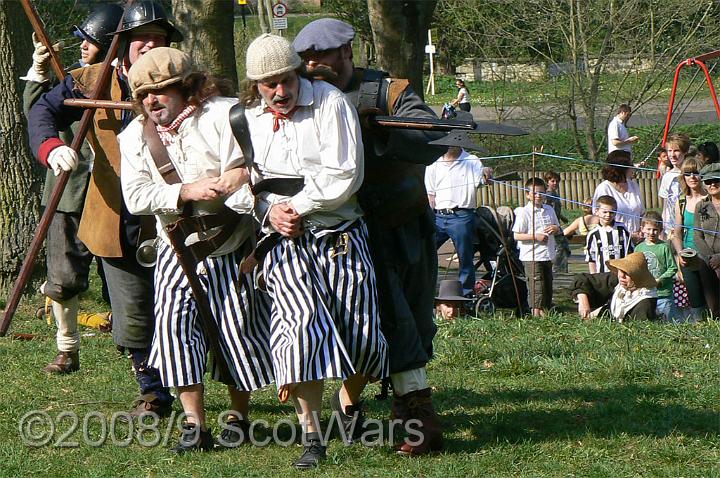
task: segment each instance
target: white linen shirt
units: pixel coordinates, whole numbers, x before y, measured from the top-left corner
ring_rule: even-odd
[[[483,172],[484,168],[478,157],[463,150],[459,157],[453,161],[448,161],[442,156],[435,162],[426,168],[425,177],[425,184],[428,195],[435,195],[435,209],[468,208],[477,208],[477,188],[484,183]]]
[[[171,185],[166,182],[156,167],[143,134],[144,124],[141,117],[135,118],[118,137],[121,154],[121,185],[127,208],[133,214],[148,215],[153,214],[157,216],[158,235],[169,244],[164,226],[177,220],[182,210],[178,205],[181,186],[207,177],[218,177],[226,171],[244,164],[242,153],[231,131],[229,120],[229,110],[238,100],[233,98],[214,97],[209,99],[181,124],[171,143],[166,146],[171,161],[177,171],[181,183]],[[255,201],[247,184],[239,190],[223,200],[192,202],[195,212],[210,213],[219,211],[224,204],[238,213],[249,215],[238,226],[234,235],[211,255],[218,256],[231,252],[253,235],[250,219]]]
[[[264,100],[246,111],[254,152],[254,165],[251,174],[253,184],[265,179],[278,178],[304,178],[304,188],[292,197],[283,196],[267,192],[260,193],[257,198],[256,212],[265,232],[273,232],[273,227],[266,218],[271,205],[288,201],[300,216],[304,217],[306,227],[311,231],[317,228],[330,228],[344,221],[351,221],[363,216],[355,194],[362,184],[364,157],[360,126],[356,110],[341,91],[326,82],[318,80],[311,82],[304,78],[299,78],[298,108],[289,120],[279,120],[279,131],[273,132],[274,117],[267,109]]]
[[[544,229],[549,226],[554,224],[559,226],[559,222],[553,208],[545,203],[541,208],[536,208],[532,202],[528,202],[524,207],[515,209],[516,217],[512,231],[515,233],[532,234],[534,232],[544,234]],[[552,261],[555,256],[555,240],[553,234],[549,234],[546,242],[542,243],[535,241],[517,241],[520,261],[527,262]],[[533,214],[534,216],[534,230],[533,227]]]
[[[628,152],[632,152],[632,146],[628,144],[619,147],[612,144],[615,139],[622,141],[629,139],[629,134],[624,123],[620,120],[619,116],[615,116],[608,126],[608,153],[617,150],[623,150]]]

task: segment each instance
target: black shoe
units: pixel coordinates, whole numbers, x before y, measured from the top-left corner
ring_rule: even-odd
[[[294,463],[294,467],[298,469],[308,469],[316,467],[323,461],[326,459],[326,451],[327,447],[323,445],[319,433],[315,432],[304,435],[303,440],[305,445],[304,447],[304,451],[300,458]]]
[[[170,449],[171,452],[181,454],[188,452],[201,451],[212,451],[214,447],[214,441],[210,430],[208,429],[203,431],[194,424],[184,423],[182,426],[182,433],[179,441],[177,445]]]
[[[245,420],[240,420],[235,418],[227,421],[222,431],[218,437],[218,445],[225,448],[234,448],[251,441],[250,432],[250,423]]]
[[[362,401],[357,404],[349,406],[343,408],[339,397],[340,391],[339,389],[333,396],[331,400],[332,411],[336,412],[343,430],[341,433],[341,437],[346,444],[360,441],[362,435],[364,431],[365,420]]]

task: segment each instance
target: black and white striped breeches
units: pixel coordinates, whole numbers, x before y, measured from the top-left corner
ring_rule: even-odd
[[[256,298],[251,274],[241,274],[239,266],[246,248],[242,247],[232,253],[218,257],[209,257],[197,266],[198,275],[206,291],[214,320],[218,324],[220,347],[238,390],[249,391],[257,389],[272,382],[269,323],[256,314]],[[156,323],[149,364],[158,369],[165,386],[186,386],[202,383],[206,368],[208,344],[202,330],[197,306],[186,277],[171,247],[162,242],[158,248],[158,259],[155,274],[155,307]],[[212,359],[212,377],[219,380],[219,369]]]
[[[271,345],[274,369],[277,386],[314,380],[332,378],[343,379],[358,372],[381,379],[388,374],[387,343],[380,329],[380,324],[375,276],[367,244],[367,232],[364,222],[359,221],[341,231],[333,231],[319,238],[308,232],[296,239],[283,238],[267,257],[265,263],[265,275],[268,293],[272,299],[271,316]]]

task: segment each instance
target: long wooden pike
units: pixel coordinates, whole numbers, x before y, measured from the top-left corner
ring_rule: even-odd
[[[0,337],[5,336],[18,305],[24,289],[32,274],[35,261],[47,234],[52,219],[56,211],[62,195],[69,179],[70,173],[63,171],[59,176],[36,230],[17,279],[10,294],[0,326]],[[119,35],[115,34],[105,58],[100,76],[91,95],[91,99],[98,99],[111,78],[113,60],[117,54]],[[22,0],[23,6],[38,37],[48,48],[53,56],[51,44],[35,9],[29,0]],[[87,109],[83,115],[71,146],[72,150],[79,151],[92,122],[95,109]],[[59,79],[63,79],[66,74],[56,54],[53,66]],[[134,1],[128,0],[125,12]],[[117,29],[122,28],[122,17]]]
[[[43,25],[33,4],[28,0],[21,0],[22,7],[23,7],[36,35],[40,41],[47,49],[50,54],[51,65],[55,74],[58,79],[62,79],[66,74],[65,72],[58,54],[53,48],[51,42],[44,29]]]

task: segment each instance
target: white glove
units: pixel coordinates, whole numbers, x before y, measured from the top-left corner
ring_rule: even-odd
[[[56,148],[51,151],[48,156],[48,163],[54,172],[55,176],[57,176],[63,171],[72,171],[77,168],[79,160],[76,152],[68,146],[63,145]]]
[[[34,70],[34,79],[40,82],[49,80],[50,62],[51,57],[47,47],[40,42],[35,33],[33,33],[32,38],[34,49],[32,70]],[[53,50],[60,52],[62,49],[62,43],[59,42],[53,45]]]

